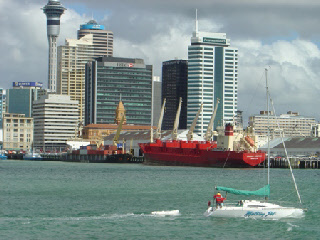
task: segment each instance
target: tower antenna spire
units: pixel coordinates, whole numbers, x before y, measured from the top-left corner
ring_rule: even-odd
[[[48,2],[42,9],[47,18],[47,33],[49,49],[48,73],[48,89],[50,89],[53,93],[57,91],[57,39],[59,35],[60,31],[60,18],[66,9],[61,4],[58,0],[48,0]]]
[[[196,9],[196,15],[195,28],[195,32],[198,33],[198,9]]]

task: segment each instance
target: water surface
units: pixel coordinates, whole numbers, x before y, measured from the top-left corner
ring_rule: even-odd
[[[13,161],[7,160],[0,162],[0,239],[217,239],[320,239],[319,219],[320,209],[320,188],[319,183],[320,171],[315,169],[298,169],[294,171],[304,205],[309,210],[304,218],[278,221],[246,219],[216,219],[202,216],[214,192],[214,186],[220,185],[242,189],[254,190],[262,187],[266,179],[266,172],[262,169],[229,169],[147,166],[139,164],[97,164],[53,162]],[[285,169],[271,169],[271,193],[270,200],[286,206],[299,206],[289,170]],[[180,215],[161,216],[151,215],[152,211],[169,211],[179,209]],[[239,201],[239,196],[227,195],[228,202]]]

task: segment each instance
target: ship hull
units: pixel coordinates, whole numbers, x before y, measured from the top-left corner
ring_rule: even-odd
[[[140,148],[144,154],[144,163],[150,165],[163,165],[186,166],[211,167],[252,167],[257,166],[265,160],[265,153],[260,151],[256,152],[236,151],[229,151],[217,150],[213,144],[210,148],[207,144],[196,143],[193,148],[173,147],[167,147],[165,142],[158,142],[154,144],[140,144]],[[183,142],[179,144],[183,146]]]

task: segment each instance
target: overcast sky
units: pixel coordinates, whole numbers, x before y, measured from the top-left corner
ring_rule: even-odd
[[[320,85],[319,77],[320,73],[320,44],[319,40],[320,30],[320,2],[316,0],[254,0],[156,0],[61,0],[62,5],[68,9],[61,17],[61,31],[58,41],[59,45],[63,44],[66,38],[76,38],[76,32],[80,25],[85,23],[93,17],[100,24],[105,25],[106,29],[114,32],[114,56],[143,58],[146,63],[154,65],[154,74],[161,76],[161,62],[178,58],[187,60],[187,50],[194,27],[195,17],[195,9],[198,9],[199,31],[222,32],[227,34],[227,38],[231,39],[231,46],[239,48],[238,110],[244,110],[244,122],[248,122],[248,116],[256,114],[261,110],[265,109],[265,84],[264,69],[269,68],[269,86],[277,114],[284,113],[290,110],[298,112],[302,115],[314,117],[320,121],[319,99]],[[1,28],[0,47],[1,52],[0,67],[1,74],[0,81],[0,87],[6,89],[11,88],[13,81],[36,81],[43,82],[47,87],[47,77],[48,47],[46,31],[46,18],[41,9],[46,4],[48,0],[0,0],[0,12]]]

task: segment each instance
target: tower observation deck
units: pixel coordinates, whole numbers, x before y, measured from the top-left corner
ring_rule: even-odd
[[[46,14],[47,20],[47,34],[49,46],[49,50],[48,83],[48,89],[52,92],[56,92],[57,78],[57,39],[59,35],[60,31],[60,18],[66,9],[61,4],[58,0],[48,0],[48,3],[42,9],[45,14]]]

